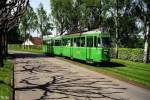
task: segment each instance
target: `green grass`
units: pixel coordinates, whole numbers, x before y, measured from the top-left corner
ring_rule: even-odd
[[[6,60],[4,63],[4,67],[1,67],[0,70],[0,100],[9,100],[11,98],[12,94],[12,67],[13,69],[12,65],[12,61],[10,60]]]
[[[24,48],[26,49],[22,48],[9,48],[9,50],[22,51],[35,53],[39,53],[39,54],[43,53],[43,51],[38,49],[34,49],[30,48],[32,49]]]
[[[25,49],[23,45],[19,44],[9,44],[8,47],[9,50],[20,51],[30,52],[35,53],[41,53],[39,54],[43,53],[42,48],[41,46],[37,46],[35,45],[27,47],[29,46],[25,46]]]
[[[69,62],[72,62],[73,63],[89,69],[97,72],[101,73],[117,78],[121,80],[126,81],[133,84],[141,86],[146,88],[150,88],[150,64],[146,64],[142,63],[129,61],[117,59],[112,59],[112,62],[110,63],[103,63],[96,65],[97,64],[90,65],[77,62],[73,62],[69,60]]]
[[[42,54],[41,53],[43,54],[43,51],[42,50],[32,49],[9,49],[9,50],[22,51],[29,52]]]
[[[107,65],[107,66],[103,64],[102,65],[101,63],[99,67],[89,66],[87,67],[95,71],[99,72],[103,72],[110,75],[113,75],[119,78],[120,79],[135,83],[139,84],[140,86],[140,84],[144,86],[150,87],[150,64],[145,64],[136,62],[126,61],[127,60],[112,59],[112,63],[108,64]],[[116,65],[113,65],[114,64]]]

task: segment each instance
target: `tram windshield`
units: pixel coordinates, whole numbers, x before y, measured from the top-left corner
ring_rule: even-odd
[[[110,47],[110,42],[109,38],[102,38],[102,46],[107,48]]]

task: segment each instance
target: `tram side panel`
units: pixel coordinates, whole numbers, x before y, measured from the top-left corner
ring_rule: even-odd
[[[44,45],[43,43],[42,48],[43,51],[46,55],[47,51],[47,45]]]
[[[75,58],[81,60],[86,60],[86,48],[84,47],[73,47],[73,58]]]
[[[62,51],[62,56],[71,57],[71,47],[67,46],[63,46]]]

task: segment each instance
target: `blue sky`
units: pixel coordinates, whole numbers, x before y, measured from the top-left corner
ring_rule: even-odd
[[[49,13],[50,13],[50,0],[30,0],[30,4],[34,9],[36,12],[36,8],[37,10],[39,3],[40,5],[40,1],[43,5],[45,10]]]

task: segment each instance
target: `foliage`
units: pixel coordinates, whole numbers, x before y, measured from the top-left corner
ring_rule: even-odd
[[[3,100],[9,100],[11,98],[12,94],[12,67],[13,69],[12,61],[7,59],[7,60],[4,61],[4,67],[2,68],[0,68],[0,99]]]
[[[19,30],[18,27],[15,27],[15,28],[10,31],[12,32],[9,32],[9,37],[7,37],[8,43],[9,44],[22,43],[23,41],[23,39],[21,39],[21,35]]]
[[[7,37],[9,32],[16,27],[18,27],[18,23],[20,22],[20,18],[23,14],[26,9],[26,7],[28,4],[29,0],[1,0],[0,3],[0,33],[1,31],[0,36],[0,67],[3,66],[3,59],[5,59],[7,55],[8,51],[7,53]]]
[[[143,54],[144,50],[141,48],[119,48],[118,54],[118,58],[124,60],[126,60],[138,62],[142,62],[143,60]],[[114,57],[115,57],[115,54],[113,48],[111,51],[111,56]],[[150,56],[149,57],[150,59]]]
[[[101,13],[100,2],[99,0],[91,0],[93,1],[85,0],[62,0],[64,1],[56,0],[50,0],[51,2],[52,15],[57,28],[58,28],[59,33],[62,34],[65,32],[70,33],[80,32],[85,30],[86,29],[90,30],[99,27],[99,23],[103,21],[100,20]]]
[[[59,33],[62,34],[65,32],[70,33],[81,32],[85,30],[91,30],[97,28],[101,28],[103,32],[104,31],[109,31],[111,34],[111,39],[113,42],[113,47],[116,40],[120,45],[120,46],[129,47],[134,47],[138,44],[136,44],[139,37],[138,32],[139,34],[139,31],[136,26],[135,23],[136,20],[134,16],[130,14],[131,2],[131,0],[90,0],[92,1],[86,0],[62,0],[64,1],[56,0],[50,0],[51,2],[52,15],[57,28]],[[116,33],[115,28],[117,27],[119,40],[117,41],[116,37]],[[118,25],[119,26],[115,26],[115,18],[117,17],[117,21]],[[118,9],[117,16],[116,14],[116,9]],[[118,2],[118,5],[115,3]],[[127,40],[128,38],[128,41],[124,41]],[[132,45],[131,43],[132,41]]]
[[[50,21],[50,16],[47,16],[46,11],[45,11],[42,3],[40,3],[38,9],[37,7],[37,12],[38,24],[37,29],[40,33],[42,38],[44,34],[45,35],[49,34],[49,31],[53,29],[52,24]]]
[[[37,19],[38,21],[37,16],[33,9],[29,4],[27,7],[27,10],[26,10],[24,15],[21,19],[20,28],[19,26],[20,31],[22,34],[22,36],[24,39],[27,38],[28,34],[30,35],[31,31],[35,31],[38,23]]]
[[[138,1],[134,2],[134,6],[132,10],[132,14],[137,17],[136,18],[136,19],[141,21],[143,24],[141,28],[142,33],[143,31],[144,39],[144,53],[143,53],[144,55],[143,59],[144,63],[145,63],[149,62],[149,55],[150,51],[149,53],[150,45],[150,2],[147,0],[136,0]]]

